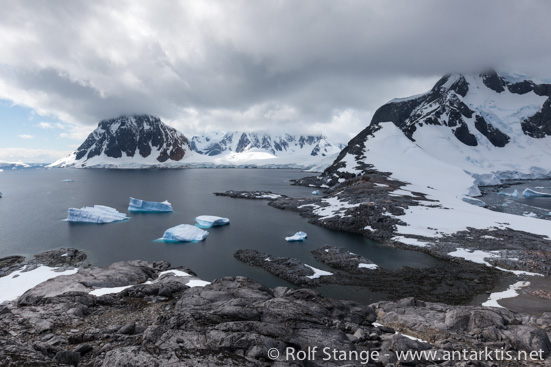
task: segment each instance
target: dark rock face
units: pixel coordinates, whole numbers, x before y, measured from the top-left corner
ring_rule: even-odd
[[[435,344],[437,346],[443,346],[443,340],[451,341],[450,348],[455,349],[458,345],[458,339],[462,339],[469,349],[476,350],[482,350],[486,347],[492,350],[511,345],[514,349],[529,351],[541,351],[544,358],[548,356],[551,351],[551,343],[546,332],[537,326],[548,322],[549,316],[544,316],[542,320],[532,323],[528,317],[502,308],[488,308],[472,306],[463,306],[447,307],[440,304],[423,302],[410,298],[395,302],[380,302],[374,305],[380,323],[399,329]],[[528,365],[534,362],[524,361]]]
[[[164,162],[168,160],[180,161],[190,149],[187,138],[176,130],[166,125],[158,117],[147,115],[135,115],[133,116],[121,116],[117,118],[101,121],[95,131],[91,133],[81,146],[76,150],[76,160],[87,160],[91,158],[104,155],[111,158],[134,157],[136,153],[145,158],[155,153],[157,162]]]
[[[482,133],[494,146],[499,147],[503,147],[509,142],[510,138],[499,130],[495,128],[490,124],[487,123],[481,115],[477,115],[475,121],[475,125],[476,129]]]
[[[547,136],[551,135],[551,98],[549,98],[544,104],[541,110],[532,116],[524,120],[521,125],[522,129],[525,134],[534,138],[543,138]]]
[[[348,249],[329,245],[327,245],[313,251],[312,252],[315,259],[324,263],[333,268],[341,270],[354,274],[361,274],[369,271],[368,268],[360,267],[360,264],[375,265],[372,261],[359,255],[351,253]]]
[[[325,298],[312,289],[268,288],[245,277],[225,277],[203,287],[184,287],[168,296],[146,296],[154,282],[136,285],[119,293],[97,297],[86,292],[70,291],[54,296],[38,296],[32,306],[10,302],[5,307],[10,311],[0,313],[0,360],[3,367],[60,366],[99,367],[162,366],[198,367],[219,366],[346,366],[367,364],[351,358],[324,360],[319,352],[310,361],[285,359],[287,351],[306,351],[313,347],[355,353],[378,352],[370,366],[384,366],[397,365],[396,352],[427,350],[443,353],[447,350],[479,349],[487,346],[512,351],[541,349],[545,357],[551,348],[547,334],[551,320],[548,316],[537,318],[507,311],[470,306],[450,306],[407,298],[392,302],[380,302],[370,306],[350,301]],[[90,284],[98,281],[98,276],[107,272],[117,279],[134,277],[137,267],[163,285],[185,277],[168,276],[159,280],[159,273],[171,267],[167,262],[150,263],[133,261],[76,277],[74,281]],[[433,366],[433,361],[417,360],[404,365]],[[494,361],[479,361],[476,366],[493,366]],[[426,341],[413,340],[395,331],[397,330]],[[273,348],[279,352],[279,358],[268,352]],[[517,365],[531,366],[531,360]]]

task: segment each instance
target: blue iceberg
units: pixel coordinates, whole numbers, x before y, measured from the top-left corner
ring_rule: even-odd
[[[507,193],[503,191],[501,191],[497,194],[505,196],[514,197],[516,198],[518,195],[518,190],[515,189],[512,193]]]
[[[173,210],[171,205],[168,201],[160,202],[146,201],[130,197],[130,200],[128,210],[131,212],[172,212]]]
[[[96,223],[100,224],[121,221],[128,219],[127,214],[118,212],[116,209],[110,207],[99,205],[95,205],[92,207],[84,207],[79,209],[75,208],[68,208],[68,217],[65,221],[74,222]]]
[[[195,218],[196,221],[198,226],[204,228],[210,228],[214,226],[220,226],[229,224],[230,220],[227,218],[220,217],[207,215],[203,215]]]
[[[538,197],[551,197],[551,194],[549,193],[545,193],[539,192],[529,189],[525,189],[523,192],[523,196],[527,198]]]
[[[164,232],[163,237],[159,240],[167,242],[198,242],[204,240],[207,236],[210,233],[192,225],[186,224],[182,224],[168,229]]]
[[[305,232],[300,231],[296,233],[295,234],[295,235],[289,237],[285,237],[285,240],[289,242],[298,241],[303,241],[306,239],[307,235]]]
[[[313,192],[312,190],[312,195],[320,195],[320,191],[318,190],[314,190]]]
[[[488,206],[487,203],[481,200],[474,198],[465,196],[465,197],[462,198],[463,201],[472,205],[483,207],[487,207]]]

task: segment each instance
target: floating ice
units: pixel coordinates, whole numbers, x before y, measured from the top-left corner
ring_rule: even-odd
[[[163,237],[159,240],[167,242],[198,242],[204,240],[209,233],[208,232],[189,224],[182,224],[177,226],[170,228],[165,231]]]
[[[538,217],[536,213],[531,212],[527,213],[529,212],[524,212],[526,213],[521,214],[526,217],[536,218]]]
[[[110,207],[99,205],[94,205],[94,207],[84,207],[79,209],[75,208],[68,208],[68,217],[65,221],[74,222],[78,222],[97,223],[101,224],[104,223],[109,223],[128,219],[127,214],[118,212],[116,209]]]
[[[318,190],[314,190],[313,192],[312,190],[312,195],[320,195],[320,191]]]
[[[203,215],[195,218],[196,221],[198,225],[202,228],[210,228],[216,226],[220,226],[229,224],[230,220],[227,218],[219,217],[217,216]]]
[[[285,237],[285,240],[289,242],[298,241],[303,241],[306,239],[307,235],[305,232],[300,231],[296,233],[295,234],[295,235],[289,237]]]
[[[484,201],[474,198],[466,196],[462,198],[463,201],[469,203],[469,204],[478,206],[483,207],[487,207],[487,205]]]
[[[130,200],[128,210],[132,212],[172,212],[173,210],[171,204],[167,201],[162,202],[146,201],[130,197]]]
[[[61,182],[74,182],[74,180],[72,179],[65,179],[61,180]]]
[[[551,194],[549,193],[544,193],[535,191],[527,188],[523,192],[523,196],[527,198],[538,197],[551,197]]]
[[[514,198],[518,197],[518,190],[516,189],[511,193],[507,193],[503,191],[501,191],[497,194],[505,196],[516,197]]]

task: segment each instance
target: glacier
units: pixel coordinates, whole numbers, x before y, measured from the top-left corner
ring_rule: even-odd
[[[195,218],[196,221],[198,226],[202,228],[210,228],[216,226],[221,226],[229,224],[230,220],[226,218],[215,216],[206,215],[202,215]]]
[[[285,240],[289,242],[299,241],[303,241],[306,239],[307,235],[305,232],[300,231],[296,233],[295,234],[295,235],[289,237],[285,237]]]
[[[130,200],[128,210],[131,212],[173,212],[172,204],[167,201],[162,202],[146,201],[130,197]]]
[[[541,197],[551,197],[551,194],[549,193],[544,193],[532,190],[533,189],[526,189],[524,190],[522,195],[526,198]]]
[[[68,217],[65,221],[74,222],[96,223],[100,224],[121,221],[128,219],[127,214],[119,212],[113,208],[101,205],[95,205],[92,207],[84,207],[79,209],[75,208],[68,208]]]
[[[182,224],[177,226],[169,228],[164,232],[163,237],[158,240],[168,242],[198,242],[204,240],[207,236],[210,233],[192,225],[186,224]]]

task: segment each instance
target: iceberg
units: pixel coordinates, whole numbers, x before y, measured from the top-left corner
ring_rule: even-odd
[[[539,197],[551,197],[551,194],[549,193],[544,193],[535,191],[527,188],[527,189],[524,190],[522,195],[526,198]]]
[[[74,180],[72,179],[65,179],[61,180],[61,182],[74,182]]]
[[[201,227],[202,228],[210,228],[216,226],[220,226],[229,224],[230,220],[227,218],[220,217],[207,215],[202,215],[195,218],[197,225]]]
[[[172,212],[173,210],[171,204],[167,201],[162,202],[146,201],[130,197],[130,200],[128,210],[131,212]]]
[[[298,241],[303,241],[306,239],[307,235],[305,232],[300,231],[296,233],[295,234],[295,235],[289,237],[285,237],[285,240],[289,242]]]
[[[92,207],[84,207],[79,209],[75,208],[68,208],[68,217],[65,221],[73,222],[77,222],[96,223],[100,224],[121,221],[128,219],[127,214],[119,212],[113,208],[101,205],[95,205]]]
[[[314,190],[313,192],[312,190],[312,195],[320,195],[320,191],[318,190]]]
[[[466,196],[462,198],[463,201],[472,205],[483,207],[487,207],[488,206],[487,203],[481,200],[474,198]]]
[[[204,240],[207,236],[210,233],[192,225],[186,224],[182,224],[177,226],[170,228],[165,231],[163,237],[159,240],[167,242],[198,242]]]
[[[514,197],[516,198],[518,195],[518,190],[515,189],[512,193],[507,193],[503,191],[500,191],[498,194],[500,195]]]
[[[532,212],[528,213],[529,212],[524,212],[522,215],[526,217],[537,218],[538,218],[537,214]]]

